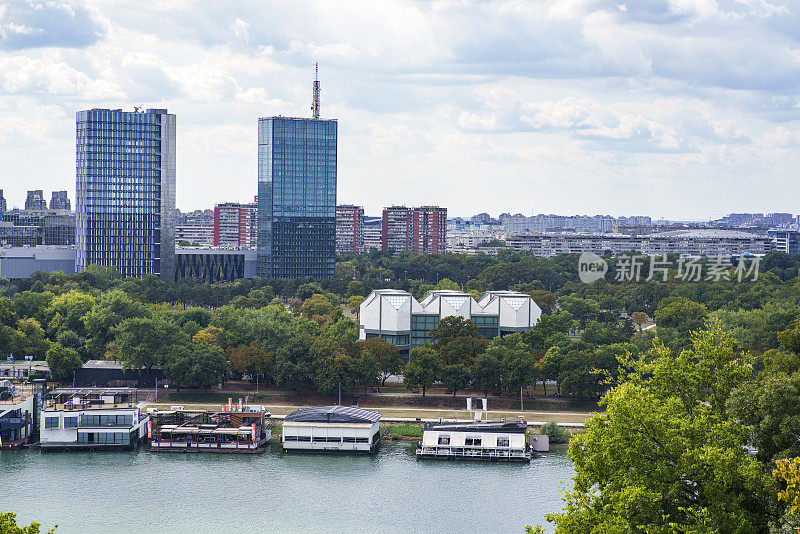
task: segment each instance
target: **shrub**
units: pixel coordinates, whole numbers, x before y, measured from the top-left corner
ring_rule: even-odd
[[[548,435],[550,443],[558,444],[561,443],[568,443],[571,435],[568,431],[558,426],[557,421],[550,421],[541,426],[539,433],[541,434]]]

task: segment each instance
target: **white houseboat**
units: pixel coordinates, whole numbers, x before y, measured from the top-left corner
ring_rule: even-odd
[[[35,400],[36,396],[32,388],[25,388],[20,385],[13,385],[10,380],[0,380],[0,449],[15,449],[26,445],[29,441],[34,429]]]
[[[488,422],[443,422],[426,424],[423,430],[423,437],[416,451],[418,458],[443,459],[468,459],[502,461],[517,461],[526,462],[530,461],[531,453],[526,439],[527,423],[523,421],[515,422]]]
[[[303,408],[286,416],[283,422],[282,443],[284,451],[350,452],[374,452],[377,448],[380,439],[379,424],[381,416],[378,412],[353,407],[332,406],[324,407]]]
[[[60,388],[47,393],[42,412],[42,424],[40,428],[40,445],[43,450],[112,449],[130,449],[135,447],[146,437],[146,424],[150,419],[148,414],[142,415],[138,406],[137,390],[133,388]]]

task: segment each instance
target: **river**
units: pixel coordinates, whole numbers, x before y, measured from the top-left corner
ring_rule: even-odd
[[[36,520],[48,528],[58,523],[57,534],[126,533],[185,533],[313,532],[452,533],[493,532],[522,533],[525,524],[544,523],[543,514],[561,509],[561,493],[570,486],[573,470],[563,447],[525,464],[430,461],[417,461],[411,442],[385,442],[376,456],[314,455],[288,455],[277,452],[274,443],[264,455],[237,455],[131,452],[94,452],[44,453],[34,450],[0,452],[0,512],[16,511],[20,524]]]

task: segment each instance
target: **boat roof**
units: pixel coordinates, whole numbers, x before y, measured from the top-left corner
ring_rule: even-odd
[[[423,430],[462,432],[471,432],[478,433],[482,432],[495,433],[525,433],[527,429],[527,423],[516,421],[507,422],[503,421],[488,421],[486,422],[475,422],[471,423],[459,422],[446,422],[426,423]]]
[[[382,418],[379,412],[354,407],[332,406],[318,407],[303,408],[295,411],[286,416],[284,421],[293,422],[347,423],[376,423]]]

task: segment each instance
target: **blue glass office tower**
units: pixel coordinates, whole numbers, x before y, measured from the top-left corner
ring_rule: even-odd
[[[92,109],[77,112],[76,127],[76,269],[79,273],[92,264],[115,267],[125,276],[159,275],[164,279],[171,279],[174,271],[174,237],[176,156],[175,152],[176,116],[165,109],[149,109],[145,112],[102,109]]]
[[[337,122],[333,120],[277,117],[259,118],[258,133],[258,276],[270,278],[327,278],[333,276],[335,267],[335,219],[337,172]]]

